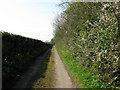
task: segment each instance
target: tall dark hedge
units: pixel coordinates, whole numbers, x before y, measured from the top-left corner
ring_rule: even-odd
[[[18,35],[11,34],[7,32],[1,32],[2,34],[2,78],[3,82],[8,82],[5,80],[8,80],[17,76],[21,71],[26,64],[27,63],[33,61],[31,60],[35,60],[35,57],[39,56],[37,55],[42,55],[46,50],[52,47],[52,45],[48,44],[45,43],[39,40],[34,39],[25,37]]]

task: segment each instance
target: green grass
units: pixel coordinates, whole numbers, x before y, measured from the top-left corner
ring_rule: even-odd
[[[52,53],[49,58],[48,56],[48,61],[44,62],[41,63],[41,69],[38,74],[39,78],[38,77],[32,85],[32,88],[53,88],[54,80],[54,66],[53,68],[54,64],[54,58]]]
[[[91,75],[90,70],[89,70],[84,67],[80,66],[81,65],[72,61],[73,60],[72,57],[63,52],[62,50],[57,48],[58,53],[59,53],[62,58],[64,62],[68,68],[70,72],[74,78],[79,89],[80,88],[115,88],[112,86],[110,86],[106,84],[101,81],[99,80],[101,79],[96,76]]]

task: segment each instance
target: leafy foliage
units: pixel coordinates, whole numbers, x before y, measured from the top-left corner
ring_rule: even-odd
[[[67,56],[68,56],[72,57],[72,61],[70,62],[77,63],[79,67],[80,64],[80,67],[85,69],[86,75],[89,71],[90,76],[96,77],[95,81],[103,82],[107,85],[118,87],[119,87],[120,79],[120,71],[119,67],[120,53],[120,25],[119,21],[120,12],[118,6],[119,8],[119,2],[115,3],[100,2],[96,3],[91,2],[89,3],[76,2],[72,2],[67,4],[68,6],[65,11],[58,16],[54,24],[55,26],[55,32],[54,41],[57,48]],[[90,82],[88,86],[91,87],[96,87],[96,82]],[[102,88],[102,85],[98,85],[98,88]],[[89,81],[88,79],[87,82]]]

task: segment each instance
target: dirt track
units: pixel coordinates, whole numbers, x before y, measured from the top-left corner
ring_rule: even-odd
[[[57,52],[55,48],[54,47],[54,52],[55,66],[55,76],[56,80],[55,84],[55,88],[75,88],[75,86],[74,86],[70,77],[66,69],[65,68],[65,67],[61,59],[60,58],[60,57]]]
[[[47,57],[48,54],[50,50],[48,50],[43,56],[39,56],[32,65],[31,67],[30,65],[28,72],[27,70],[25,74],[24,72],[24,74],[21,78],[16,84],[13,88],[30,88],[33,86],[31,86],[33,82],[34,81],[32,81],[34,77],[36,77],[38,72],[39,72],[41,64],[41,62],[46,61]]]
[[[60,58],[60,57],[57,52],[55,48],[54,48],[53,52],[52,52],[54,56],[54,76],[55,78],[54,83],[54,87],[52,88],[75,88],[69,75],[61,59]],[[47,60],[45,60],[49,52],[48,50],[43,56],[39,56],[35,61],[31,67],[30,67],[28,71],[26,71],[26,72],[16,84],[14,87],[15,88],[31,88],[31,86],[33,82],[32,83],[32,78],[36,77],[37,72],[40,70],[41,62],[45,61]]]

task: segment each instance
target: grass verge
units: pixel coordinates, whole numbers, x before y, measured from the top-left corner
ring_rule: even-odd
[[[73,62],[73,61],[72,57],[63,52],[62,50],[57,48],[57,50],[59,54],[62,58],[64,63],[65,63],[68,68],[70,72],[74,78],[79,89],[80,88],[115,88],[115,87],[108,85],[101,81],[100,80],[97,76],[91,75],[90,71],[84,67],[81,67],[80,64]]]

